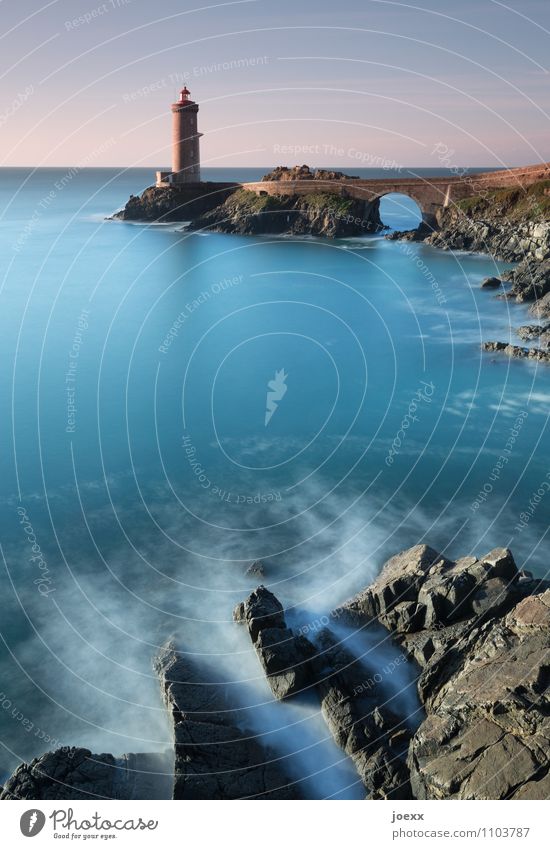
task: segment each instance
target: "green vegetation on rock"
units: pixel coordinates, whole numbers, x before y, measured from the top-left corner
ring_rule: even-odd
[[[550,180],[544,180],[526,188],[508,188],[496,189],[485,194],[466,198],[457,202],[456,207],[467,215],[479,217],[505,216],[510,221],[524,220],[538,222],[550,220]]]

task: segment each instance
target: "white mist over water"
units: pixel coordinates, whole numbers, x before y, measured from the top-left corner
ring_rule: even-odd
[[[547,470],[544,438],[550,393],[550,372],[483,356],[478,345],[524,322],[524,310],[479,289],[480,280],[501,267],[487,258],[447,254],[416,244],[409,256],[382,237],[336,241],[186,235],[173,227],[144,227],[102,221],[100,213],[113,210],[150,175],[128,173],[118,178],[81,172],[48,209],[35,236],[12,263],[12,250],[30,210],[47,194],[55,173],[37,172],[20,193],[21,174],[6,171],[1,189],[6,214],[0,235],[3,284],[1,392],[13,420],[0,462],[2,539],[0,671],[7,707],[0,710],[0,773],[57,745],[84,745],[95,751],[157,751],[171,743],[172,732],[151,662],[171,634],[179,633],[183,649],[239,699],[239,722],[265,738],[310,794],[343,795],[354,770],[330,740],[314,699],[274,704],[246,633],[231,622],[232,610],[259,582],[244,573],[252,560],[266,563],[265,582],[288,610],[287,621],[296,629],[330,616],[331,610],[371,582],[388,556],[423,541],[453,558],[509,544],[519,564],[543,575],[548,567],[543,547],[547,524],[544,502],[521,534],[512,530]],[[76,391],[76,431],[67,434],[66,361],[83,306],[90,311],[80,350]],[[16,515],[19,504],[25,507],[51,574],[54,591],[46,600],[34,585],[37,573]],[[391,469],[384,462],[421,380],[434,383],[433,399],[403,438]],[[372,642],[369,634],[337,633],[366,666],[391,667],[393,647]],[[472,508],[522,409],[528,414],[509,460],[486,504]],[[413,718],[417,708],[405,667],[400,664],[381,683]],[[264,424],[267,383],[283,367],[289,388],[267,428]],[[183,433],[189,433],[211,487],[201,489],[182,448]],[[242,282],[190,312],[187,307],[220,280],[242,276]],[[432,271],[447,301],[441,306],[413,257]],[[158,349],[180,315],[188,316],[167,355]],[[265,493],[276,493],[276,501],[255,503]]]

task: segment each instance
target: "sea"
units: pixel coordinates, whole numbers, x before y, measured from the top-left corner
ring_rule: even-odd
[[[308,798],[361,798],[364,793],[351,762],[334,744],[314,697],[274,703],[248,637],[232,620],[232,610],[261,580],[282,600],[291,627],[313,639],[338,605],[371,582],[389,556],[423,541],[452,559],[509,546],[519,567],[540,576],[547,574],[550,464],[547,433],[550,369],[481,351],[483,340],[518,340],[514,329],[530,320],[527,309],[480,287],[481,281],[511,267],[486,255],[438,250],[425,245],[384,239],[384,233],[341,239],[227,235],[186,231],[181,224],[137,224],[108,218],[154,180],[152,169],[5,168],[0,171],[1,391],[0,782],[21,762],[62,746],[83,746],[94,752],[166,752],[170,770],[171,730],[152,661],[170,638],[240,706],[239,722],[260,739]],[[421,720],[412,673],[388,641],[343,634],[349,648],[380,676],[413,725]],[[381,200],[381,218],[391,230],[415,227],[420,211],[407,197],[389,195]],[[203,169],[203,180],[254,180],[268,169]],[[359,176],[388,177],[386,170],[358,169]],[[263,562],[264,577],[246,573],[256,559]],[[418,177],[444,172],[411,168]]]

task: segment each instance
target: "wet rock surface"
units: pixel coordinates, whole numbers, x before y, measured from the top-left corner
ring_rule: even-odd
[[[253,644],[273,694],[278,699],[283,699],[304,691],[312,683],[308,661],[310,651],[308,643],[304,638],[296,637],[286,624],[283,608],[277,598],[265,586],[260,586],[250,594],[246,601],[237,606],[234,612],[234,621],[244,623],[247,627]]]
[[[406,757],[410,734],[405,717],[395,715],[378,681],[377,670],[369,668],[368,663],[356,657],[330,628],[325,628],[318,634],[314,645],[302,635],[295,636],[286,626],[283,607],[275,596],[264,587],[258,587],[234,612],[235,621],[246,624],[267,679],[276,698],[283,698],[314,690],[318,695],[323,715],[336,743],[354,762],[368,798],[411,799]],[[298,673],[300,685],[289,674],[291,670]]]
[[[200,673],[190,659],[169,644],[156,662],[165,702],[173,718],[175,738],[175,760],[174,799],[286,799],[299,798],[299,792],[279,766],[276,755],[268,749],[260,746],[253,733],[241,730],[235,723],[238,711],[226,701],[222,686],[206,682],[204,672]]]
[[[375,582],[335,610],[311,640],[289,629],[282,604],[270,590],[260,585],[234,610],[234,619],[248,631],[275,699],[318,698],[322,714],[337,745],[352,759],[369,799],[543,799],[550,791],[550,583],[518,570],[510,550],[498,548],[481,557],[469,556],[453,561],[423,543],[396,555],[386,562]],[[156,662],[162,693],[174,725],[175,768],[167,768],[167,753],[137,753],[118,758],[81,748],[61,749],[19,766],[3,787],[0,799],[168,798],[185,799],[296,799],[301,795],[278,755],[247,727],[243,709],[230,701],[225,685],[209,682],[209,674],[170,642]],[[383,677],[380,656],[372,647],[384,644],[395,647],[418,691],[416,704],[397,696]]]
[[[395,713],[379,681],[378,669],[369,668],[368,659],[359,660],[346,647],[345,641],[339,639],[328,628],[320,633],[316,642],[317,652],[312,662],[323,715],[336,742],[353,761],[366,790],[369,799],[412,799],[406,756],[411,735],[406,718]]]

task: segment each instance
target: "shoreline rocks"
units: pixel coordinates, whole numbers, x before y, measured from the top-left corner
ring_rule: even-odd
[[[111,216],[112,220],[139,222],[155,222],[159,223],[186,222],[206,213],[225,201],[238,188],[238,184],[206,182],[203,183],[166,187],[149,186],[138,196],[131,195],[124,208]]]
[[[407,761],[414,798],[426,799],[473,799],[538,798],[548,789],[550,758],[550,728],[548,686],[550,679],[550,584],[519,573],[509,550],[497,549],[479,559],[471,556],[451,562],[426,546],[416,546],[388,561],[376,582],[342,607],[354,623],[367,628],[375,620],[390,630],[393,637],[422,668],[417,687],[427,715],[411,739]]]
[[[299,166],[294,166],[290,168],[286,166],[278,166],[270,172],[262,177],[262,182],[269,181],[281,181],[285,182],[299,180],[322,180],[320,181],[335,180],[358,179],[357,176],[348,175],[340,171],[321,169],[312,169],[306,164]]]
[[[388,700],[377,680],[376,670],[370,668],[366,662],[355,657],[329,628],[325,628],[318,634],[314,645],[302,635],[296,637],[286,626],[283,607],[275,596],[261,585],[243,602],[234,609],[234,620],[247,626],[258,657],[274,696],[278,699],[297,697],[307,689],[317,691],[323,716],[336,743],[353,761],[369,798],[410,799],[411,795],[406,758],[410,734],[405,717],[398,717],[387,704]]]
[[[170,642],[156,661],[156,669],[159,674],[164,701],[174,721],[175,753],[174,799],[297,799],[300,795],[296,787],[278,764],[275,755],[256,741],[254,734],[242,731],[234,722],[238,713],[227,701],[221,685],[208,683],[190,659]]]
[[[173,779],[173,755],[169,753],[148,753],[126,754],[117,759],[110,754],[93,754],[88,749],[76,747],[65,747],[42,755],[34,759],[28,764],[22,763],[5,783],[0,793],[0,800],[10,800],[25,799],[40,800],[143,799],[171,799]]]
[[[302,698],[303,689],[318,695],[323,716],[337,745],[351,758],[370,799],[543,799],[550,793],[550,582],[519,571],[510,550],[497,548],[482,557],[468,556],[453,561],[423,543],[396,555],[386,562],[375,582],[333,611],[333,621],[316,633],[313,643],[288,629],[282,604],[262,585],[235,609],[234,620],[247,628],[276,698]],[[246,729],[241,708],[231,704],[223,684],[209,683],[207,673],[170,642],[156,662],[163,697],[174,722],[175,772],[172,799],[300,798],[296,785],[282,769],[279,758]],[[5,783],[0,799],[154,798],[146,776],[158,773],[162,753],[129,755],[119,758],[78,748],[56,750],[19,767]],[[380,672],[380,657],[374,647],[389,640],[416,679],[419,700],[417,709],[389,690]],[[411,723],[411,711],[420,721]]]
[[[208,182],[146,188],[140,196],[131,196],[124,208],[111,216],[112,220],[162,223],[177,222],[186,223],[189,232],[206,229],[215,232],[248,235],[306,235],[334,238],[362,235],[385,229],[379,215],[379,200],[370,202],[347,196],[342,188],[342,181],[357,179],[342,172],[323,169],[311,170],[307,165],[291,167],[279,166],[263,177],[262,181],[290,182],[299,179],[319,182],[319,192],[303,195],[292,194],[278,195],[257,194],[243,188],[241,184]],[[339,183],[338,189],[333,192],[325,186],[332,181]]]
[[[282,606],[276,597],[263,586],[259,586],[245,601],[236,607],[233,615],[234,621],[246,624],[257,655],[267,678],[268,683],[275,698],[282,700],[301,692],[312,684],[308,665],[308,658],[311,653],[308,641],[303,637],[295,637],[291,629],[287,627]]]
[[[538,348],[529,348],[498,341],[487,341],[482,344],[482,349],[489,352],[497,352],[502,353],[511,358],[520,359],[526,359],[539,362],[550,362],[550,350],[545,350]]]

